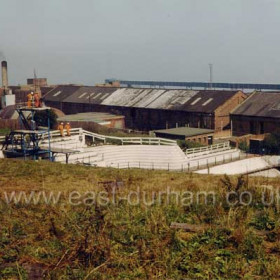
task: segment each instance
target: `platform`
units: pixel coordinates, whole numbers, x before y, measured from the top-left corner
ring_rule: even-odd
[[[17,110],[26,111],[40,111],[51,110],[51,108],[49,107],[31,107],[24,106],[16,108]]]

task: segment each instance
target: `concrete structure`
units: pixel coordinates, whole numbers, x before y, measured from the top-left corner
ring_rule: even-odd
[[[254,92],[240,105],[236,109],[232,111],[231,115],[232,129],[232,134],[235,136],[240,136],[248,134],[253,134],[257,135],[259,134],[270,133],[280,128],[280,92]]]
[[[76,163],[103,167],[126,168],[165,169],[163,170],[194,171],[212,165],[222,164],[229,161],[240,159],[240,151],[237,149],[232,149],[227,145],[217,146],[207,150],[208,146],[201,149],[184,153],[179,147],[174,140],[160,138],[146,137],[121,137],[107,136],[94,133],[79,128],[77,129],[71,129],[71,137],[60,137],[60,133],[56,131],[51,132],[51,147],[60,150],[70,150],[77,151],[69,157],[69,163]],[[86,146],[85,137],[93,137],[92,146]],[[57,154],[55,161],[65,162],[65,156]],[[40,144],[47,145],[47,138]],[[108,144],[113,141],[115,145]]]
[[[86,113],[81,113],[70,115],[66,115],[62,117],[58,118],[58,122],[72,122],[70,123],[76,122],[80,122],[78,123],[85,122],[92,122],[97,123],[101,125],[103,125],[109,128],[125,129],[125,121],[124,116],[109,114],[110,113],[93,112],[90,112]]]
[[[139,130],[146,131],[186,126],[212,129],[218,131],[228,127],[230,123],[229,118],[229,113],[245,99],[246,95],[240,91],[218,91],[212,90],[208,91],[152,89],[146,89],[102,87],[68,86],[59,86],[46,94],[44,98],[46,105],[58,108],[67,114],[95,111],[93,112],[107,112],[125,116],[126,127]]]
[[[154,131],[155,135],[158,137],[166,138],[171,139],[177,139],[195,142],[205,145],[211,145],[213,142],[213,138],[214,132],[213,130],[197,128],[185,127],[177,127],[179,128],[175,128],[163,130],[158,130]]]
[[[12,93],[12,91],[9,87],[8,80],[8,74],[7,61],[2,61],[1,64],[2,77],[2,81],[1,100],[1,108],[4,108],[11,105],[14,105],[16,101],[15,102],[15,97]]]
[[[195,173],[204,174],[208,174],[223,175],[221,174],[234,175],[252,173],[253,176],[255,176],[280,177],[280,172],[276,169],[274,167],[279,165],[280,160],[280,156],[265,156],[263,157],[257,157],[249,158],[217,166],[212,167],[208,169],[199,170]]]
[[[15,95],[11,94],[6,95],[2,96],[2,98],[1,107],[4,108],[8,106],[15,105],[16,99],[15,100]]]
[[[4,90],[7,89],[8,89],[8,76],[7,61],[2,61],[1,63],[2,79],[2,86]]]

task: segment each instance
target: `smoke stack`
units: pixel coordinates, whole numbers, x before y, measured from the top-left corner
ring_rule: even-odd
[[[2,85],[4,89],[8,89],[8,76],[7,65],[7,61],[3,61],[1,62],[2,74]]]

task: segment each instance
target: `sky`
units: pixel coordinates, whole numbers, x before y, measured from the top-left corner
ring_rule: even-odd
[[[25,84],[27,78],[33,77],[34,68],[38,77],[47,77],[50,84],[75,83],[90,85],[103,82],[107,78],[113,78],[127,80],[192,81],[209,81],[209,63],[213,64],[213,80],[217,82],[280,83],[280,15],[280,0],[130,0],[0,0],[0,59],[8,60],[9,81],[10,85]]]

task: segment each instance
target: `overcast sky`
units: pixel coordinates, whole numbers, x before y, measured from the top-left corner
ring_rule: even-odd
[[[8,62],[10,84],[25,84],[27,78],[33,76],[33,69],[36,69],[38,77],[47,77],[50,83],[80,83],[92,85],[108,78],[143,80],[184,81],[209,81],[209,62],[214,64],[214,82],[237,82],[280,83],[280,0],[274,0],[77,0],[0,0],[0,51]]]

